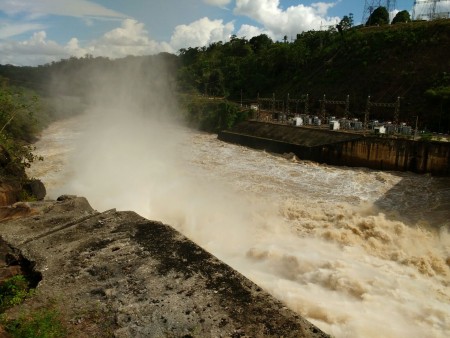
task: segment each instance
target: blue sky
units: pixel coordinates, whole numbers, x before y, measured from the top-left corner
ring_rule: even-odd
[[[0,0],[0,64],[29,65],[36,65],[48,63],[72,56],[81,57],[87,54],[116,58],[128,55],[141,55],[152,54],[164,51],[175,53],[181,48],[203,46],[216,41],[227,41],[232,34],[248,38],[263,33],[268,34],[273,40],[281,40],[283,36],[294,37],[303,31],[325,29],[329,25],[334,25],[345,15],[353,12],[356,25],[362,21],[365,0],[331,0],[313,1],[279,0],[103,0]],[[396,0],[396,11],[405,9],[412,12],[413,0]]]

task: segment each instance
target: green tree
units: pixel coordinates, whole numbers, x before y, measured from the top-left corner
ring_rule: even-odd
[[[26,97],[22,91],[11,89],[3,79],[0,89],[0,148],[8,160],[2,163],[0,174],[25,178],[25,168],[29,167],[34,160],[39,159],[32,153],[33,149],[29,144],[36,132],[36,121],[34,118],[34,109],[37,103],[37,97],[34,96],[30,98]]]
[[[200,49],[198,48],[192,48],[190,47],[186,49],[183,48],[179,50],[179,55],[184,65],[188,65],[192,64],[196,61],[198,56],[200,52]]]
[[[402,23],[406,23],[411,21],[411,18],[409,13],[407,10],[403,10],[403,11],[398,12],[392,21],[392,24]]]
[[[389,24],[389,14],[386,8],[382,6],[380,6],[373,11],[369,17],[366,23],[366,26],[378,26],[385,25]]]
[[[266,34],[262,34],[258,36],[256,36],[251,38],[249,42],[254,52],[255,53],[259,53],[265,50],[270,47],[273,43],[272,39],[270,39]]]
[[[345,15],[341,20],[337,26],[337,28],[339,31],[343,30],[347,30],[353,27],[354,22],[353,17],[353,13],[349,13],[349,16]]]
[[[224,77],[222,71],[219,69],[213,69],[209,75],[208,84],[208,93],[213,96],[217,96],[222,97],[226,96],[226,93],[224,85]]]

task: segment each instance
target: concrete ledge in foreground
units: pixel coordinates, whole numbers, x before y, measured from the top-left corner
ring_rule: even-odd
[[[290,310],[256,285],[169,226],[145,219],[133,212],[119,212],[112,210],[101,213],[95,212],[84,198],[66,196],[57,201],[48,201],[17,205],[4,212],[5,218],[0,223],[0,234],[6,242],[18,249],[29,260],[35,262],[35,269],[43,274],[35,298],[24,307],[53,299],[61,307],[66,322],[73,336],[158,337],[328,337],[325,333]]]

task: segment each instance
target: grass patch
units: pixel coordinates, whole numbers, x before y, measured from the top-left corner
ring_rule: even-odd
[[[62,323],[59,312],[53,309],[40,309],[28,315],[22,315],[18,318],[13,320],[2,319],[2,323],[7,333],[13,337],[22,338],[28,337],[39,338],[59,338],[67,336],[67,330]]]
[[[0,284],[0,324],[11,337],[30,338],[40,338],[67,337],[67,332],[60,315],[58,311],[52,308],[41,308],[26,314],[22,314],[15,318],[9,318],[5,312],[7,310],[23,303],[28,298],[34,294],[34,289],[30,289],[30,282],[24,275],[17,275],[6,280]]]
[[[19,192],[18,200],[19,198],[19,201],[29,202],[33,202],[37,201],[37,198],[27,191],[23,189]]]
[[[27,279],[22,275],[17,275],[4,281],[0,286],[0,313],[4,312],[8,308],[21,304],[27,297],[32,295],[33,291],[29,289],[29,283]]]

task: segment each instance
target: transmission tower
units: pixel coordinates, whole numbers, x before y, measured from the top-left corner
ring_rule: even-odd
[[[440,18],[450,18],[450,0],[415,0],[414,2],[412,16],[413,19],[432,20]]]
[[[379,7],[385,7],[390,14],[396,7],[396,0],[365,0],[365,4],[364,9],[362,20],[362,24],[365,24],[368,19],[369,18],[373,11]]]

